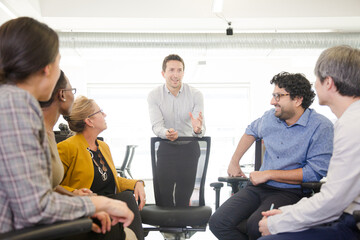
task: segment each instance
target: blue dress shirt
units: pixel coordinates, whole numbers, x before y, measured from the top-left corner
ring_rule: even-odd
[[[334,136],[333,125],[330,120],[312,109],[306,109],[302,115],[295,124],[288,126],[285,121],[280,119],[275,116],[275,108],[268,111],[260,118],[251,123],[247,128],[245,133],[253,136],[257,139],[263,139],[265,147],[265,152],[263,162],[260,171],[269,170],[289,170],[302,168],[303,172],[303,182],[318,181],[326,175],[333,149],[333,138]],[[270,180],[266,184],[271,186],[281,188],[300,188],[300,185],[282,183]]]

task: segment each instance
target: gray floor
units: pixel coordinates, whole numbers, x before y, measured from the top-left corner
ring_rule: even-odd
[[[216,240],[217,238],[213,235],[209,229],[207,229],[206,232],[198,232],[191,237],[190,240]],[[147,240],[159,240],[164,239],[162,235],[158,232],[152,232],[144,239]]]

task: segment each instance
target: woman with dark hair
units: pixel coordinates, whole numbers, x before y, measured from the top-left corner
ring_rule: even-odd
[[[62,115],[69,116],[74,100],[74,94],[76,91],[76,89],[72,87],[69,81],[65,75],[63,71],[61,71],[60,76],[56,84],[50,99],[47,101],[43,101],[39,102],[43,112],[44,118],[44,122],[51,155],[52,163],[52,185],[54,189],[63,194],[74,195],[67,191],[61,191],[65,189],[58,186],[62,180],[64,176],[64,170],[58,153],[56,144],[55,135],[53,129],[61,114]]]
[[[98,135],[106,129],[107,125],[105,119],[106,115],[100,108],[93,99],[89,99],[84,96],[80,96],[75,101],[70,115],[66,118],[72,131],[77,134],[59,143],[58,144],[58,149],[65,172],[65,176],[61,184],[65,189],[72,191],[76,189],[86,188],[97,194],[124,201],[134,213],[134,220],[129,228],[133,230],[139,240],[144,238],[140,214],[139,212],[145,204],[145,194],[143,181],[123,178],[118,176],[114,165],[109,146],[104,142],[97,139]],[[140,202],[138,207],[136,201]],[[134,190],[135,198],[132,195]]]
[[[51,224],[55,222],[77,219],[86,216],[93,216],[101,221],[101,233],[109,231],[112,225],[122,221],[126,227],[132,222],[133,214],[127,207],[125,203],[100,196],[84,197],[71,197],[54,193],[51,182],[52,174],[50,154],[44,128],[43,117],[38,101],[48,101],[60,74],[59,64],[60,58],[58,37],[54,30],[43,24],[29,17],[22,17],[5,22],[0,28],[0,172],[0,233],[33,226],[39,224]]]

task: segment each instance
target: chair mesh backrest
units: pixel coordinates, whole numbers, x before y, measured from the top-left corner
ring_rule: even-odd
[[[205,206],[204,193],[204,188],[207,168],[209,159],[211,138],[207,137],[198,138],[194,137],[180,137],[173,142],[159,138],[151,138],[151,151],[154,189],[156,205],[168,207],[201,206]]]

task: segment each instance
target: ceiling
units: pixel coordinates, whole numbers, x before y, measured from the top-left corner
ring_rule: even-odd
[[[217,15],[212,10],[213,0],[0,0],[0,4],[6,7],[0,9],[0,24],[14,17],[23,16],[31,16],[47,24],[58,31],[89,32],[143,32],[150,33],[154,32],[177,33],[223,33],[228,26],[224,18],[231,22],[235,33],[248,32],[349,32],[360,32],[360,0],[224,0],[222,13]]]

